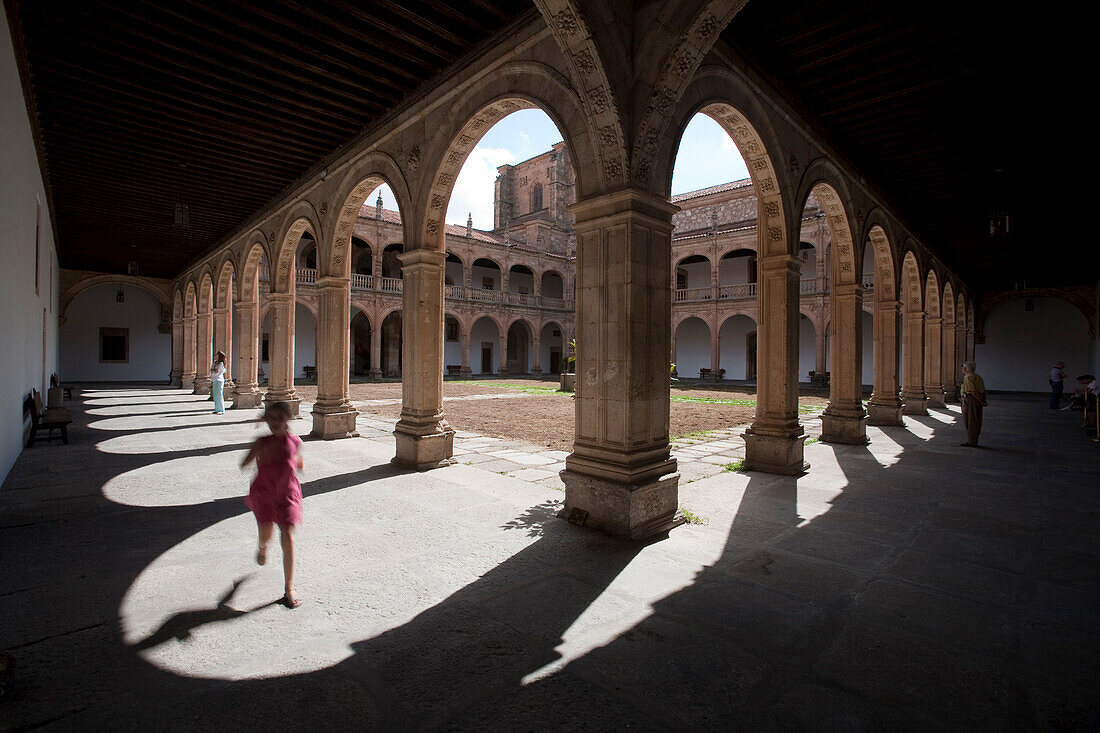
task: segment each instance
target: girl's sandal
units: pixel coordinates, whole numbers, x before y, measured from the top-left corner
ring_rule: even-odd
[[[286,607],[291,609],[299,607],[302,602],[292,591],[289,591],[284,594],[282,601]]]
[[[260,546],[257,551],[256,560],[257,564],[261,566],[265,565],[266,561],[266,555],[267,551],[266,547]]]

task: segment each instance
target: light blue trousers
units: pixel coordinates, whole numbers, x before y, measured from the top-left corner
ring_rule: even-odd
[[[212,390],[214,405],[214,413],[223,413],[225,409],[223,398],[224,380],[217,380],[212,382]]]

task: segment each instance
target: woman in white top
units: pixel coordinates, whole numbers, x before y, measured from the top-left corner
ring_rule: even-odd
[[[217,351],[213,364],[210,370],[210,377],[212,384],[212,391],[214,403],[214,414],[224,414],[223,392],[226,372],[225,355],[222,351]]]

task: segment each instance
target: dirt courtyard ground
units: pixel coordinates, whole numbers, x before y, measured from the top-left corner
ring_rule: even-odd
[[[558,383],[556,379],[494,379],[463,381],[445,381],[444,386],[444,409],[447,421],[456,429],[513,440],[519,440],[557,450],[571,450],[574,437],[574,402],[571,394],[558,391]],[[755,390],[739,387],[681,385],[671,390],[670,419],[670,435],[676,439],[750,423],[755,413]],[[400,416],[401,384],[393,382],[379,383],[353,383],[350,388],[352,401],[361,412],[382,418],[396,419]],[[819,391],[799,395],[799,406],[802,413],[816,412],[828,404],[827,396]],[[295,388],[303,400],[311,402],[316,398],[316,386],[302,385]]]

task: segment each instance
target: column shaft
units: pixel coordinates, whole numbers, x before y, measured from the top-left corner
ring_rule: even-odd
[[[238,339],[239,351],[237,365],[233,409],[255,408],[260,405],[262,396],[257,383],[259,325],[257,303],[253,301],[238,301],[236,305],[239,315],[240,334]]]
[[[470,366],[469,354],[470,342],[470,334],[468,330],[460,334],[461,362],[460,376],[463,378],[469,378],[472,374]]]
[[[196,354],[195,341],[196,320],[195,316],[184,316],[183,324],[182,368],[180,386],[185,389],[193,389],[196,373]]]
[[[955,328],[953,323],[949,324],[945,323],[942,330],[942,337],[941,384],[948,401],[958,401],[954,386],[954,372],[958,368],[955,364],[956,360],[955,343]]]
[[[181,386],[181,379],[183,372],[183,358],[184,348],[183,339],[184,327],[182,319],[177,320],[173,320],[171,324],[172,346],[172,365],[170,375],[170,385],[177,387]]]
[[[924,325],[924,312],[916,311],[904,314],[903,386],[902,393],[904,404],[903,412],[906,414],[923,415],[927,414],[923,377],[924,359],[923,347]]]
[[[269,339],[269,366],[270,372],[267,391],[264,400],[270,402],[282,401],[288,403],[293,415],[298,417],[300,400],[294,389],[293,380],[294,348],[294,320],[295,302],[293,293],[270,293],[271,333]]]
[[[211,381],[209,377],[209,370],[212,363],[213,350],[212,339],[212,312],[196,314],[196,374],[194,380],[194,394],[211,394]]]
[[[868,443],[865,424],[867,415],[862,405],[862,287],[858,284],[834,284],[831,293],[831,356],[830,401],[822,417],[822,440],[828,442],[854,444]]]
[[[371,330],[371,340],[370,351],[371,366],[369,372],[369,377],[373,380],[380,380],[383,374],[381,366],[382,360],[382,322],[378,322]]]
[[[924,379],[927,405],[931,407],[943,407],[945,403],[945,396],[942,384],[942,319],[938,317],[927,317],[925,321],[925,348]]]
[[[357,436],[356,427],[357,412],[350,402],[349,392],[350,324],[351,295],[350,278],[324,277],[317,280],[319,311],[317,327],[317,355],[318,395],[312,412],[313,420],[312,435],[328,439]]]
[[[899,305],[897,301],[876,301],[873,325],[874,342],[873,347],[874,373],[874,389],[868,404],[869,423],[873,425],[894,426],[902,426],[902,403],[899,396],[898,353],[898,336],[897,321]]]

